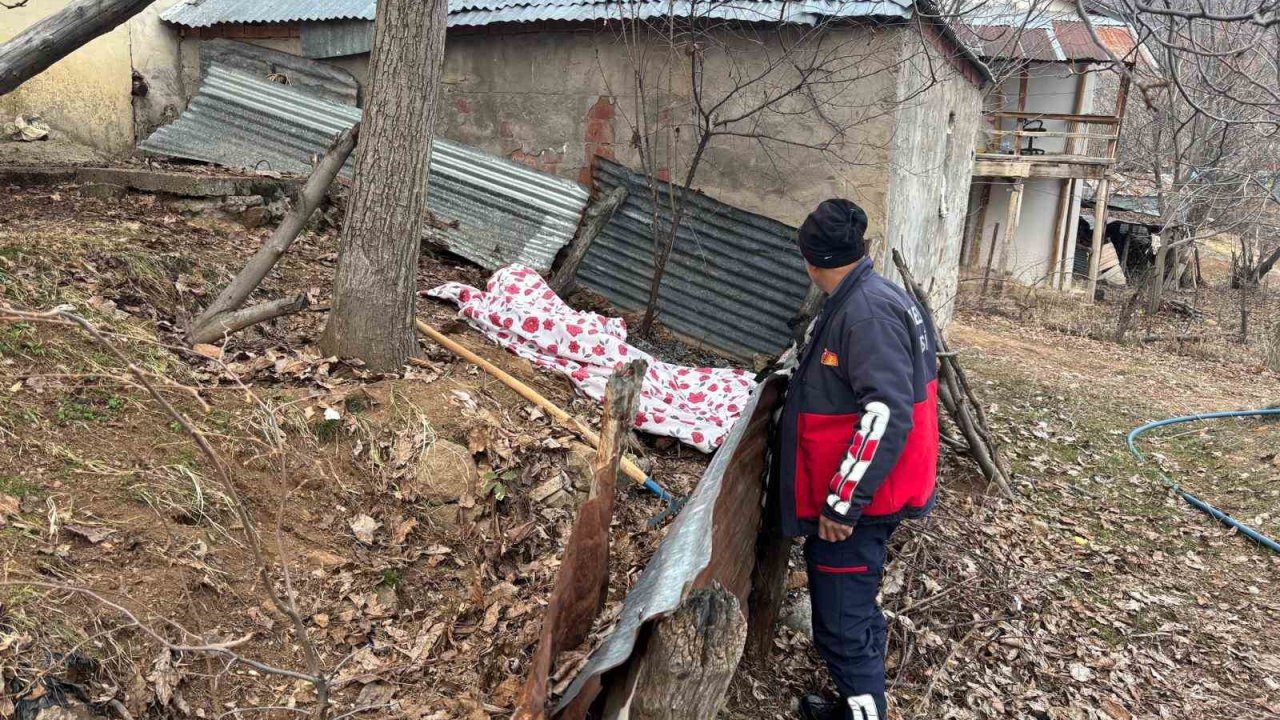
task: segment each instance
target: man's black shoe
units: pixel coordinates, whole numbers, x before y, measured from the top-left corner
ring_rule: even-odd
[[[834,701],[812,693],[802,698],[799,703],[799,713],[801,720],[849,720],[851,715],[847,707]]]

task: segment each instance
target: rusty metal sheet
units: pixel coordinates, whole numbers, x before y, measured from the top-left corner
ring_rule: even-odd
[[[1007,25],[974,25],[964,24],[957,27],[957,34],[965,44],[974,49],[983,58],[1015,58],[1040,61],[1055,62],[1061,60],[1056,50],[1048,30],[1043,28],[1029,28]]]
[[[750,579],[756,557],[755,545],[761,519],[765,449],[769,439],[769,420],[780,402],[785,379],[775,378],[758,386],[743,414],[704,473],[698,486],[628,595],[614,631],[598,647],[553,709],[557,715],[571,706],[579,714],[602,689],[602,675],[631,662],[642,627],[675,611],[690,591],[718,581],[746,606],[750,591]]]

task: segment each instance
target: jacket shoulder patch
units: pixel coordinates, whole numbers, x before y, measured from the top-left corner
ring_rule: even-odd
[[[835,353],[825,348],[821,358],[821,364],[830,367],[839,367],[839,358]]]

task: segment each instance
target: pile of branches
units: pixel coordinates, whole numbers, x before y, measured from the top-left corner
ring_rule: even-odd
[[[933,319],[933,313],[927,294],[915,279],[900,252],[894,249],[893,259],[904,281],[907,291],[930,317],[939,363],[939,398],[964,440],[952,441],[958,452],[968,455],[977,463],[988,483],[1008,499],[1015,499],[1011,483],[1011,475],[1001,456],[998,442],[991,430],[983,405],[978,399],[957,356],[951,351]]]

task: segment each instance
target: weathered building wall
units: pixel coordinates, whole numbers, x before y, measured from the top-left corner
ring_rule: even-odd
[[[609,31],[583,30],[451,33],[447,50],[439,126],[446,137],[524,162],[550,172],[587,181],[591,157],[597,153],[634,167],[642,166],[632,136],[642,131],[632,58],[645,53],[650,84],[649,119],[660,128],[653,136],[661,157],[659,174],[679,181],[692,153],[688,125],[691,114],[687,56],[656,41],[639,50]],[[846,131],[843,138],[812,115],[796,116],[801,100],[795,97],[762,119],[761,133],[786,138],[786,143],[739,137],[717,137],[711,144],[693,186],[720,200],[795,225],[820,201],[840,195],[864,204],[877,226],[882,228],[892,116],[883,108],[894,96],[894,74],[874,71],[895,62],[892,39],[902,28],[877,29],[861,25],[839,29],[830,44],[845,42],[862,56],[844,98],[823,108],[835,125]],[[710,56],[706,71],[708,96],[723,96],[731,79],[726,59]],[[778,46],[757,49],[756,57],[779,52],[780,35],[771,31],[761,35]]]
[[[1028,284],[1044,283],[1053,276],[1052,257],[1057,229],[1057,212],[1066,183],[1059,180],[1027,180],[1024,185],[1023,206],[1014,243],[1009,252],[1008,265],[1004,269],[1016,281]],[[1033,112],[1058,113],[1074,113],[1078,76],[1071,65],[1059,63],[1038,63],[1029,69],[1026,109]],[[985,265],[996,224],[1000,225],[1000,238],[1005,234],[1011,189],[1009,183],[992,178],[978,178],[976,182],[991,183],[991,194],[980,235],[979,267]],[[996,98],[1003,96],[1005,111],[1017,111],[1020,79],[1013,77],[1004,82],[1000,92],[992,95]],[[1062,153],[1065,148],[1065,138],[1046,138],[1036,140],[1034,145],[1050,154]],[[1088,74],[1082,112],[1092,113],[1097,74]],[[1078,190],[1068,209],[1068,227],[1075,229],[1080,207],[1080,198]],[[1045,130],[1064,133],[1069,127],[1064,121],[1045,121]],[[1004,129],[1015,129],[1011,121]],[[1025,148],[1026,137],[1020,140]]]
[[[186,106],[187,95],[182,74],[182,60],[180,50],[180,35],[177,29],[161,20],[160,14],[181,0],[158,0],[128,23],[133,71],[142,88],[133,98],[135,137],[140,140],[148,136],[158,127],[174,120]]]
[[[0,120],[7,121],[19,114],[39,114],[58,133],[107,153],[120,154],[128,152],[133,145],[133,117],[131,94],[130,32],[128,27],[121,27],[90,42],[13,92],[0,98]],[[20,8],[0,9],[0,42],[10,39],[37,21],[62,9],[70,0],[42,0]]]
[[[952,317],[974,155],[974,142],[980,119],[982,91],[953,67],[932,44],[917,34],[905,35],[901,51],[904,59],[898,74],[898,106],[891,155],[886,242],[871,248],[880,271],[898,281],[892,258],[892,249],[901,251],[916,278],[929,289],[939,324],[946,324]]]

